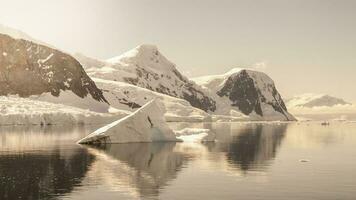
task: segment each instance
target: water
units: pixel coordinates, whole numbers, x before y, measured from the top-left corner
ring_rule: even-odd
[[[269,199],[274,200],[283,199],[356,199],[356,123],[333,123],[329,126],[322,126],[318,123],[264,124],[242,123],[226,123],[200,124],[178,123],[169,125],[176,129],[187,127],[209,128],[216,132],[219,142],[206,144],[164,143],[147,143],[112,145],[96,148],[77,145],[76,141],[98,127],[62,127],[52,126],[44,128],[38,127],[0,127],[0,199],[144,199]]]

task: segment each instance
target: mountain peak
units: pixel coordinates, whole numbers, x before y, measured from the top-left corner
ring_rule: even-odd
[[[239,72],[245,69],[246,68],[239,68],[235,67],[237,68],[233,68],[224,74],[222,75],[227,76],[228,76]]]
[[[156,45],[150,44],[142,44],[138,46],[134,49],[138,49],[137,50],[142,52],[153,51],[158,51],[158,47]]]
[[[114,57],[106,60],[108,62],[113,64],[117,63],[121,63],[123,60],[127,60],[129,58],[135,58],[152,57],[152,55],[156,55],[156,56],[160,55],[157,46],[149,44],[142,44],[130,50],[119,56]]]
[[[136,47],[119,56],[106,60],[108,63],[113,64],[119,64],[125,66],[135,66],[141,68],[154,70],[152,71],[171,71],[176,70],[175,64],[171,62],[164,56],[159,52],[158,48],[154,45],[147,44],[143,44]]]

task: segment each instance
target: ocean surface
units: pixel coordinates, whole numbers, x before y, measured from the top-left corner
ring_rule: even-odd
[[[119,199],[162,199],[173,200],[191,199],[208,200],[225,199],[304,200],[308,199],[319,200],[356,200],[356,123],[334,122],[327,126],[323,126],[318,122],[268,123],[235,123],[170,123],[171,127],[177,130],[188,127],[193,128],[208,128],[216,133],[218,141],[214,143],[152,143],[112,144],[98,148],[79,145],[75,142],[97,128],[85,126],[77,127],[50,126],[44,127],[36,126],[28,127],[18,126],[0,127],[0,200],[12,199],[100,199],[104,200]]]

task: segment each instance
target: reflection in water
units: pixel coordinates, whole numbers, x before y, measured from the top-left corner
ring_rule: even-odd
[[[0,153],[7,152],[11,153],[20,152],[41,150],[47,150],[51,149],[62,148],[67,145],[73,145],[78,140],[89,133],[97,127],[79,126],[0,126]]]
[[[188,127],[209,128],[215,133],[219,142],[202,144],[190,143],[153,143],[113,144],[98,148],[75,145],[76,140],[96,128],[76,127],[0,127],[0,199],[59,199],[63,198],[68,199],[163,199],[256,199],[254,195],[268,199],[292,199],[297,196],[301,199],[336,199],[341,196],[345,199],[354,199],[356,184],[354,179],[356,162],[355,160],[356,152],[354,147],[356,143],[355,124],[332,124],[326,128],[318,124],[298,124],[211,123],[189,124],[172,124],[175,130]],[[310,159],[309,163],[299,163],[300,158]],[[328,194],[323,191],[334,191]]]
[[[167,185],[168,182],[176,178],[178,173],[182,168],[189,157],[179,152],[174,152],[175,143],[134,143],[130,144],[115,144],[107,145],[99,149],[97,148],[89,147],[89,152],[97,158],[90,171],[88,174],[94,176],[101,176],[103,183],[110,185],[111,189],[129,193],[133,196],[157,196],[160,189]],[[129,184],[130,188],[125,187]]]
[[[227,152],[226,156],[227,156],[228,161],[237,165],[244,171],[246,171],[252,168],[262,168],[266,166],[267,162],[274,158],[283,138],[284,138],[287,125],[283,124],[277,126],[273,125],[268,125],[256,124],[254,125],[247,125],[234,131],[233,137],[230,143],[221,144],[219,148],[223,151]]]
[[[87,131],[86,127],[56,126],[2,126],[0,130],[0,199],[51,199],[64,194],[71,192],[73,188],[79,184],[85,175],[89,165],[94,161],[94,157],[88,153],[86,149],[81,148],[74,142],[92,129],[90,127]]]
[[[71,192],[74,187],[80,184],[90,164],[94,158],[91,154],[90,156],[85,149],[78,149],[71,153],[72,156],[68,157],[62,157],[59,150],[54,150],[44,154],[38,153],[32,154],[28,154],[0,155],[0,199],[50,199],[63,194]]]

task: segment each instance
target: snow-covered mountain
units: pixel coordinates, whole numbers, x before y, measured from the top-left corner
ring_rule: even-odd
[[[339,98],[324,94],[316,94],[308,93],[306,94],[298,95],[291,98],[286,101],[287,106],[288,108],[305,107],[309,108],[325,106],[330,107],[338,105],[351,105],[351,104],[340,98]]]
[[[139,87],[148,89],[152,91],[187,100],[192,106],[208,112],[214,112],[216,108],[215,102],[206,91],[183,75],[177,70],[175,65],[164,57],[154,45],[141,45],[120,56],[104,61],[99,61],[80,55],[74,55],[86,69],[90,76],[101,79],[128,83]]]
[[[17,95],[21,97],[28,97],[39,100],[43,100],[75,106],[96,111],[105,112],[109,107],[107,102],[101,91],[86,73],[78,61],[71,56],[55,49],[22,39],[15,39],[7,35],[0,34],[0,96]]]
[[[204,87],[211,90],[215,97],[217,108],[216,113],[221,114],[225,114],[236,115],[236,113],[242,113],[253,118],[263,120],[295,120],[295,118],[289,113],[281,96],[278,92],[276,88],[273,80],[264,73],[240,68],[235,68],[225,74],[221,75],[198,77],[193,79],[195,82]]]

